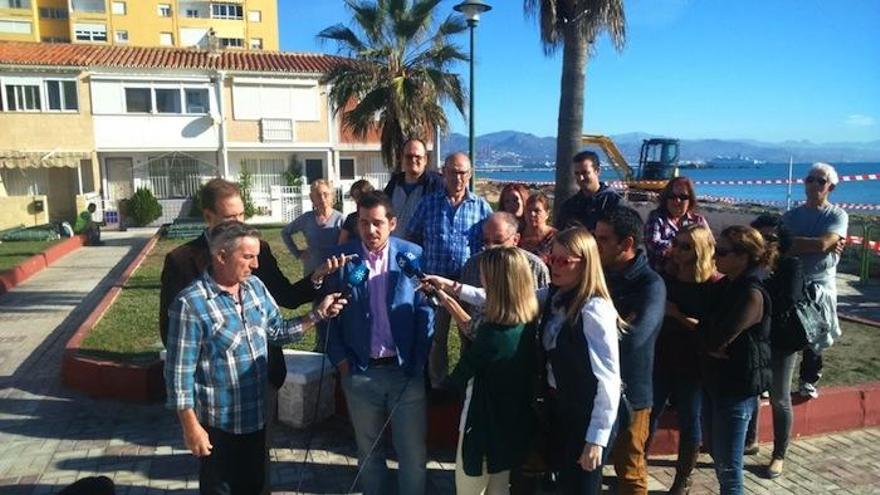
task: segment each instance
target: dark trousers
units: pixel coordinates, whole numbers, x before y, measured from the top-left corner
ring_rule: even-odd
[[[247,494],[258,495],[263,491],[268,463],[265,441],[265,429],[246,434],[234,434],[211,427],[205,427],[213,448],[209,456],[201,458],[199,475],[200,495],[243,495]]]
[[[810,348],[808,347],[803,350],[799,373],[800,381],[802,382],[814,384],[821,378],[823,365],[821,354],[816,353]]]

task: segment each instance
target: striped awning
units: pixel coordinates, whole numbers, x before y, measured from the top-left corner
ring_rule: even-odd
[[[53,151],[27,152],[11,150],[0,150],[0,168],[9,168],[70,167],[74,168],[80,165],[81,160],[91,159],[91,153],[79,151]]]

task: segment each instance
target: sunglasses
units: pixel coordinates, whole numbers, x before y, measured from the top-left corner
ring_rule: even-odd
[[[404,154],[405,158],[409,159],[413,159],[420,160],[426,157],[424,156],[426,155],[412,154]]]
[[[672,194],[667,197],[667,200],[675,200],[686,201],[690,199],[690,195],[688,194],[677,194],[679,195]]]
[[[553,266],[557,267],[561,267],[582,261],[584,259],[581,257],[575,257],[563,256],[549,255],[547,258],[548,263]]]
[[[673,240],[672,245],[675,248],[679,249],[683,251],[690,251],[693,247],[691,244],[683,242],[677,242]]]
[[[809,176],[805,178],[805,183],[810,184],[814,183],[814,182],[821,186],[825,186],[829,182],[828,179],[824,178],[817,177],[811,176]]]

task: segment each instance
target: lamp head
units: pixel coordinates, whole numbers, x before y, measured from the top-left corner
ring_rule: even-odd
[[[489,4],[482,0],[466,0],[452,7],[454,10],[464,15],[469,24],[476,24],[479,20],[481,14],[492,9],[492,8]]]

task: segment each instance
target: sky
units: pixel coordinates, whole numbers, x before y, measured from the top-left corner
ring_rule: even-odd
[[[880,0],[626,0],[627,42],[619,53],[603,34],[588,62],[585,96],[584,131],[605,134],[642,132],[686,139],[711,138],[771,141],[806,140],[818,143],[880,141]],[[477,135],[504,130],[516,130],[548,137],[556,134],[562,52],[547,58],[540,45],[536,21],[523,15],[522,0],[488,0],[494,9],[483,15],[476,31],[476,75],[475,122]],[[351,17],[342,0],[278,0],[281,50],[336,53],[336,45],[317,40],[319,30],[337,23],[352,25]],[[467,133],[467,120],[449,107],[450,127],[453,132]],[[438,9],[437,21],[451,13],[458,0],[443,0]],[[469,41],[465,32],[455,40],[467,54]],[[467,86],[467,65],[455,67]]]

